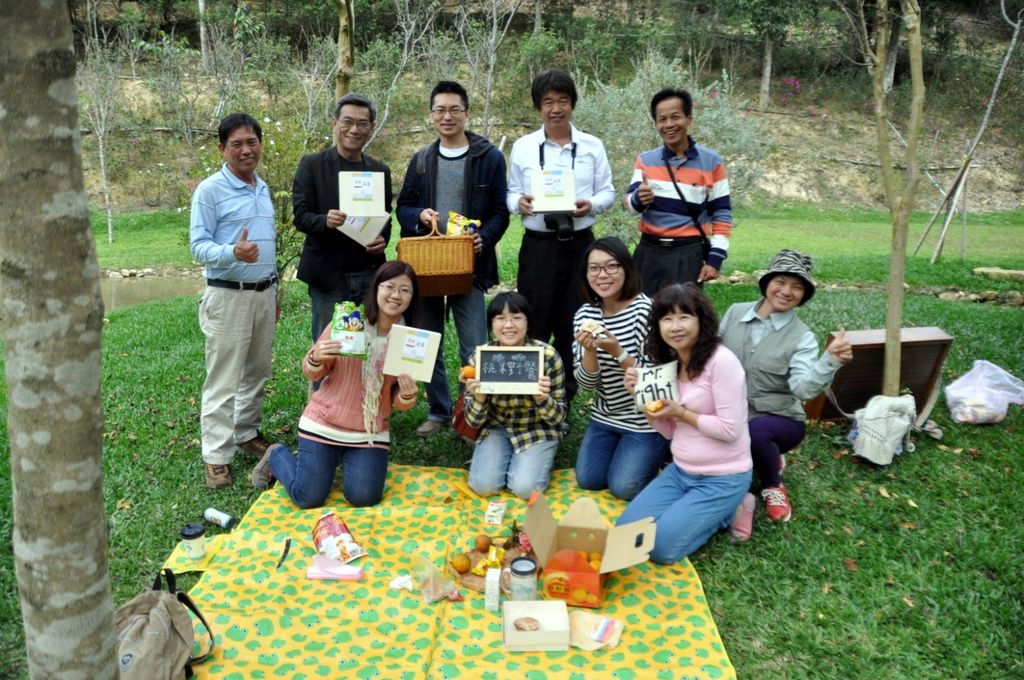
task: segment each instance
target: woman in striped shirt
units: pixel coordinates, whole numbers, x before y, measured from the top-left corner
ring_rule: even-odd
[[[648,423],[644,415],[635,408],[633,397],[624,388],[624,369],[635,365],[643,353],[643,346],[652,300],[641,292],[640,276],[626,247],[617,237],[606,237],[596,241],[587,249],[579,279],[580,298],[589,301],[577,310],[574,320],[574,374],[580,387],[596,391],[591,417],[579,449],[576,466],[577,482],[582,489],[608,489],[618,498],[630,500],[655,476],[665,460],[668,444]]]

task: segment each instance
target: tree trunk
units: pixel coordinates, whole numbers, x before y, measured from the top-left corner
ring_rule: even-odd
[[[110,197],[110,193],[108,171],[106,160],[106,135],[104,131],[104,134],[98,136],[98,151],[100,163],[102,192],[103,192],[105,210],[107,221],[107,226],[108,244],[112,244],[114,237],[112,211],[112,207]]]
[[[74,55],[68,3],[0,3],[0,291],[5,352],[13,510],[12,542],[30,678],[116,679],[117,675],[112,597],[108,575],[106,526],[102,490],[101,338],[103,314],[95,249],[89,219],[81,161]]]
[[[543,28],[542,17],[542,0],[535,0],[534,14],[533,33],[535,36],[540,34]]]
[[[338,42],[338,59],[335,79],[336,85],[336,100],[349,93],[351,80],[354,70],[354,44],[353,39],[355,27],[354,6],[354,0],[334,0],[339,19]]]
[[[885,365],[883,380],[883,395],[898,396],[900,389],[901,357],[901,331],[902,327],[906,254],[910,214],[912,210],[920,177],[918,157],[918,147],[925,94],[921,31],[921,12],[916,0],[900,0],[906,29],[912,82],[912,95],[905,156],[907,168],[902,190],[897,197],[895,176],[890,169],[887,187],[891,194],[890,211],[892,218],[892,245],[888,286],[888,302],[886,328]],[[878,67],[886,62],[883,57],[876,64],[876,98],[883,85],[884,75]],[[885,36],[878,35],[878,43],[883,46]],[[888,149],[889,140],[886,133],[883,145]]]
[[[887,94],[891,91],[894,81],[895,72],[898,59],[898,51],[902,22],[900,18],[896,16],[891,23],[887,48],[883,85],[883,90]]]
[[[209,43],[205,18],[205,0],[198,0],[198,12],[200,39],[201,64],[204,72],[208,70],[209,66]]]
[[[768,106],[770,93],[770,88],[772,69],[772,65],[773,43],[771,37],[765,35],[764,48],[764,53],[760,85],[759,108],[760,112],[765,112]]]

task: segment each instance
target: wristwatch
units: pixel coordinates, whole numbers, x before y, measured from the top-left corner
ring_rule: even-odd
[[[620,365],[626,360],[630,357],[629,352],[623,349],[622,353],[615,357],[615,361]]]

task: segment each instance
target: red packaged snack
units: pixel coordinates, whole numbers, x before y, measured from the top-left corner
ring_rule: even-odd
[[[348,563],[367,554],[367,551],[356,543],[347,526],[338,514],[328,510],[317,522],[312,531],[313,540],[316,550],[327,557],[344,563]]]

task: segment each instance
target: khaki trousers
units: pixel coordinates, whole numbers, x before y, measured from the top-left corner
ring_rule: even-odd
[[[272,347],[275,335],[276,285],[261,291],[244,291],[207,286],[199,308],[199,322],[206,339],[205,350],[206,377],[202,391],[201,422],[202,457],[205,463],[223,465],[230,464],[236,450],[236,444],[254,438],[261,423],[265,384],[271,374]]]

